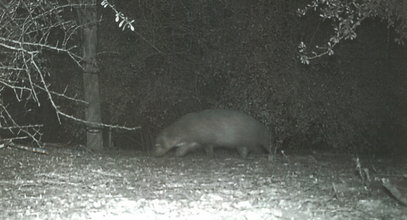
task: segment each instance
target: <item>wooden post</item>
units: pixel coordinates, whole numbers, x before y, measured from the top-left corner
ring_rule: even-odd
[[[84,99],[89,103],[85,111],[85,120],[90,122],[101,123],[101,109],[100,100],[98,66],[96,58],[97,48],[97,22],[96,1],[82,0],[80,2],[87,5],[80,8],[78,14],[80,25],[83,25],[82,34],[82,49],[84,73],[83,74]],[[87,148],[99,150],[103,148],[103,137],[101,128],[97,126],[87,126]],[[92,6],[88,6],[91,2]]]

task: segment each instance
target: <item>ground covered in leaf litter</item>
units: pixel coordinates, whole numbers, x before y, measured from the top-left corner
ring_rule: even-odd
[[[378,180],[383,177],[388,178],[403,190],[406,185],[407,159],[391,160],[361,158],[359,163],[365,171],[370,170],[369,180],[363,180],[358,174],[353,155],[312,154],[279,156],[274,158],[269,158],[265,155],[252,155],[246,159],[241,159],[236,152],[221,152],[213,157],[198,153],[179,158],[170,155],[160,158],[153,157],[146,153],[128,151],[95,153],[79,149],[67,148],[53,148],[47,149],[48,154],[40,154],[3,146],[0,150],[0,219],[137,219],[236,219],[407,219],[407,209],[387,192]]]

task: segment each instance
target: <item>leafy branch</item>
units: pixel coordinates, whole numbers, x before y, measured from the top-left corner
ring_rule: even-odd
[[[324,45],[316,45],[314,49],[309,49],[304,42],[300,42],[298,49],[300,62],[304,64],[309,64],[311,60],[327,55],[330,56],[334,55],[334,47],[344,40],[354,40],[357,36],[356,29],[368,18],[379,18],[383,21],[387,22],[389,28],[393,28],[398,34],[400,36],[394,39],[396,43],[403,45],[404,41],[407,37],[407,4],[402,1],[392,0],[352,0],[348,1],[340,0],[312,0],[309,4],[304,7],[297,10],[297,13],[301,18],[311,11],[317,13],[322,20],[330,20],[331,22],[334,33]]]

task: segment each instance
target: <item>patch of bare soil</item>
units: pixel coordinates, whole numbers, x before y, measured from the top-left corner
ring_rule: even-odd
[[[247,159],[240,158],[237,153],[227,152],[220,152],[212,158],[198,153],[179,158],[170,155],[160,158],[153,157],[146,153],[132,152],[115,152],[93,153],[71,148],[48,149],[48,154],[41,154],[5,147],[0,149],[0,219],[137,219],[236,219],[407,219],[407,208],[382,185],[382,178],[389,180],[392,186],[405,196],[407,184],[407,160],[402,158],[398,161],[362,158],[358,162],[350,155],[342,155],[316,154],[279,156],[271,159],[264,155],[252,155]]]

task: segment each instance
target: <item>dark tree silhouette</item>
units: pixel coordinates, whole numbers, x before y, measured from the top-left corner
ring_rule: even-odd
[[[105,126],[116,128],[131,129],[119,126],[112,126],[101,123],[97,67],[95,56],[96,52],[96,1],[82,1],[78,0],[66,1],[30,1],[16,0],[8,3],[0,2],[0,108],[0,135],[3,140],[12,141],[16,139],[31,139],[41,146],[42,124],[29,121],[21,120],[21,112],[25,113],[44,105],[44,101],[49,103],[55,111],[57,118],[61,124],[61,116],[88,125],[88,147],[99,148],[103,146],[101,135],[99,128]],[[84,90],[84,100],[68,95],[67,90],[57,91],[49,80],[53,70],[47,67],[51,54],[66,54],[76,66],[83,70]],[[85,120],[78,115],[67,114],[59,105],[63,102],[71,102],[82,105],[86,110]],[[82,33],[82,50],[77,46],[79,33]],[[23,103],[14,107],[10,107],[16,103]],[[40,95],[47,98],[40,99]]]

